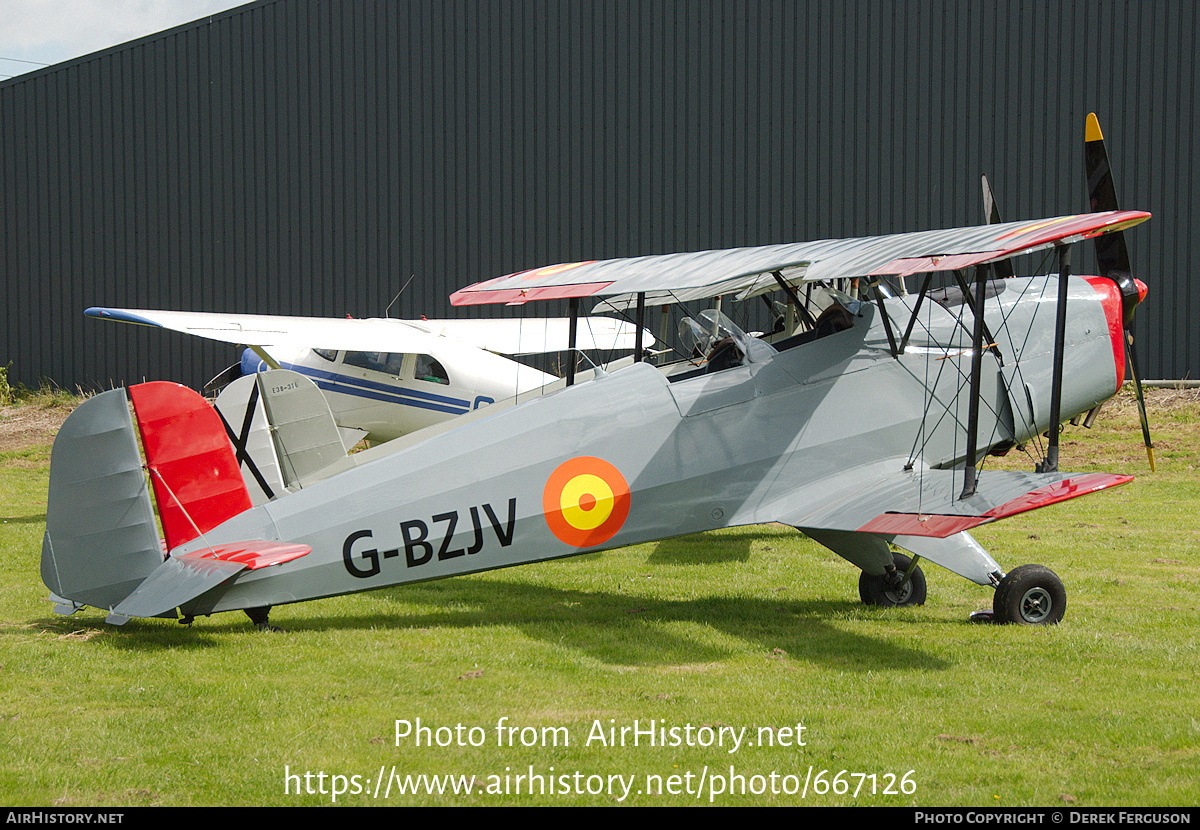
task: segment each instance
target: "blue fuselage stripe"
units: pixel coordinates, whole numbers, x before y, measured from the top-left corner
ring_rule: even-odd
[[[318,388],[326,391],[390,403],[452,414],[463,414],[469,411],[469,403],[464,400],[407,389],[393,387],[380,383],[298,365],[280,364],[284,367],[313,378]]]
[[[297,372],[313,379],[318,387],[325,391],[389,403],[457,415],[470,411],[470,402],[463,399],[391,385],[386,383],[348,376],[299,364],[280,363],[281,367]],[[242,355],[242,370],[244,374],[252,374],[264,367],[261,360],[248,348]]]

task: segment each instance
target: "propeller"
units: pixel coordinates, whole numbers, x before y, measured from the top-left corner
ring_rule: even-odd
[[[1112,280],[1121,292],[1127,361],[1134,384],[1143,436],[1151,471],[1155,471],[1155,461],[1141,381],[1138,374],[1133,333],[1134,310],[1145,294],[1145,286],[1133,277],[1123,230],[1095,237],[1096,254],[1100,275]],[[1096,212],[1119,210],[1109,161],[1101,129],[1095,113],[1089,113],[1086,120],[1085,133],[1085,159],[1091,211]]]
[[[1001,224],[1001,216],[986,175],[981,175],[981,183],[983,196],[985,219],[988,224]],[[992,264],[996,278],[1000,280],[1011,279],[1014,275],[1012,262],[1009,258]]]

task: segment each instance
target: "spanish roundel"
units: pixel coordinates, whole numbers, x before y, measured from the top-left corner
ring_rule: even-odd
[[[581,548],[595,546],[608,540],[621,529],[628,515],[630,504],[630,492],[626,480],[612,464],[596,457],[583,456],[570,459],[559,466],[548,478],[543,493],[543,506],[547,524],[556,537],[570,546]]]

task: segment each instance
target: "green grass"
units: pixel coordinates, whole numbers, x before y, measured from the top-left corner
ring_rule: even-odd
[[[43,445],[0,454],[0,672],[0,802],[14,806],[323,805],[332,795],[285,793],[285,773],[358,776],[372,788],[381,768],[405,774],[474,775],[479,789],[495,783],[500,793],[389,796],[343,793],[338,805],[616,805],[620,791],[578,795],[558,791],[617,775],[637,777],[627,805],[707,804],[710,797],[678,790],[702,775],[741,775],[749,791],[712,797],[723,805],[1191,806],[1200,802],[1200,645],[1200,532],[1195,403],[1153,413],[1159,471],[1149,474],[1132,407],[1116,407],[1091,430],[1068,429],[1062,467],[1135,472],[1135,483],[978,529],[977,536],[1005,568],[1033,561],[1052,567],[1068,585],[1068,616],[1053,628],[975,625],[966,615],[990,604],[991,593],[929,563],[929,601],[920,608],[876,609],[858,603],[855,568],[781,525],[743,528],[503,571],[278,608],[271,614],[282,633],[258,633],[239,613],[202,618],[193,625],[139,620],[113,629],[91,608],[69,618],[53,615],[38,574],[49,453]],[[592,729],[651,722],[673,726],[747,728],[742,747],[585,745]],[[457,725],[484,745],[420,746],[396,735],[396,721],[418,721],[435,737],[450,738]],[[557,789],[554,794],[510,794],[529,767]],[[816,792],[815,775],[849,772],[850,793]],[[498,746],[496,726],[502,717],[534,746]],[[772,794],[771,783],[801,786],[812,770],[807,794]],[[759,746],[771,729],[789,746]],[[782,730],[802,725],[803,747]]]

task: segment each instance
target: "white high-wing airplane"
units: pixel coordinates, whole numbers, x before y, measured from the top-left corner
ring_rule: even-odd
[[[582,317],[573,333],[568,318],[423,320],[315,318],[91,307],[84,312],[88,317],[157,327],[247,347],[240,365],[243,376],[265,369],[290,369],[308,377],[324,392],[337,425],[373,442],[386,441],[522,393],[563,382],[558,378],[503,356],[568,351],[630,351],[639,345],[634,325],[608,317]],[[642,348],[654,343],[648,332],[643,332]]]

